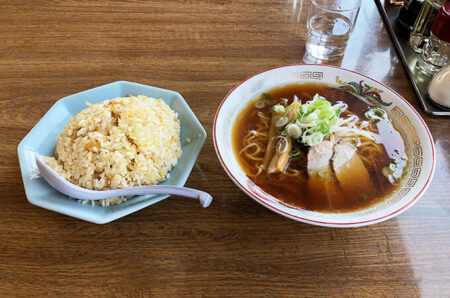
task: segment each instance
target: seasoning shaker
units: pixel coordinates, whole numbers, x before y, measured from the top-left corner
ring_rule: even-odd
[[[421,52],[428,39],[430,35],[430,30],[433,22],[440,8],[445,1],[446,0],[425,0],[422,5],[421,9],[418,16],[416,20],[408,42],[410,47],[417,53]]]
[[[450,94],[449,90],[450,86],[450,65],[443,68],[435,75],[431,81],[428,86],[428,95],[432,102],[441,108],[450,110]]]
[[[438,71],[443,67],[447,65],[450,54],[450,1],[448,1],[442,5],[437,16],[433,23],[429,40],[427,41],[417,62],[417,67],[427,74],[431,75]]]

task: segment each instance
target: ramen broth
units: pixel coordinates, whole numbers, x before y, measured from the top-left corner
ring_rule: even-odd
[[[250,158],[241,152],[245,146],[244,139],[251,130],[266,131],[260,128],[267,126],[267,119],[271,118],[272,105],[267,104],[263,107],[257,105],[258,97],[250,102],[238,115],[233,127],[232,138],[234,152],[242,168],[248,177],[265,192],[288,204],[308,210],[324,212],[350,212],[366,208],[381,201],[398,189],[401,182],[401,178],[392,183],[388,179],[383,173],[383,168],[388,167],[394,160],[400,156],[406,157],[404,142],[400,134],[388,120],[379,120],[373,123],[375,130],[375,142],[380,149],[374,157],[372,152],[367,152],[358,147],[357,151],[369,173],[371,183],[362,190],[359,184],[358,177],[354,178],[354,184],[359,186],[358,190],[354,192],[345,192],[344,198],[335,198],[333,193],[328,193],[318,196],[316,192],[310,190],[308,186],[307,159],[308,147],[300,147],[301,155],[294,157],[290,157],[288,167],[285,173],[270,174],[260,169],[261,161],[264,156],[265,144],[261,144],[262,150]],[[312,98],[316,93],[325,98],[333,104],[341,100],[349,105],[347,110],[358,116],[360,120],[368,120],[364,115],[371,107],[361,100],[345,91],[335,88],[331,88],[324,84],[308,83],[304,84],[293,84],[275,88],[265,92],[273,101],[282,102],[285,97],[290,105],[295,95],[304,103]],[[331,177],[333,184],[340,185],[335,177]],[[261,116],[266,117],[266,125],[262,120]],[[406,163],[403,172],[403,177],[406,170]],[[265,143],[263,139],[260,143]],[[251,148],[247,150],[257,150]]]

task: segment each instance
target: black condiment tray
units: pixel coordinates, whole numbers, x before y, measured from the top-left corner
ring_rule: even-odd
[[[419,54],[416,53],[408,46],[409,32],[406,30],[396,21],[400,11],[401,6],[395,6],[388,4],[384,4],[379,0],[375,0],[377,6],[384,21],[398,53],[399,57],[403,64],[417,96],[425,112],[432,115],[446,116],[450,116],[450,109],[444,109],[434,104],[429,98],[427,91],[429,82],[431,81],[432,76],[426,75],[416,68],[416,64]]]

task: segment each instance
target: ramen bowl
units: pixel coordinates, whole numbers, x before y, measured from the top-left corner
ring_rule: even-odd
[[[291,65],[267,70],[249,78],[238,85],[227,95],[220,105],[216,114],[213,129],[214,144],[218,158],[224,169],[234,183],[249,196],[262,205],[277,213],[297,221],[321,226],[334,227],[355,227],[373,224],[387,220],[400,214],[413,205],[423,195],[430,183],[433,176],[435,165],[435,149],[431,134],[424,121],[413,107],[397,93],[385,85],[364,75],[348,70],[337,67],[324,65]],[[252,182],[243,170],[233,150],[232,133],[234,124],[239,113],[246,107],[249,102],[274,87],[279,87],[295,83],[318,83],[344,89],[360,96],[384,109],[404,139],[406,152],[409,162],[407,169],[398,188],[378,203],[371,205],[367,208],[351,212],[329,213],[306,210],[286,203],[262,190],[259,186]]]

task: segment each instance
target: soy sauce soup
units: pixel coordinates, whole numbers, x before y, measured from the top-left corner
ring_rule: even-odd
[[[234,124],[232,134],[233,149],[241,167],[248,177],[252,181],[265,192],[282,201],[293,206],[308,210],[323,212],[351,212],[366,208],[381,201],[398,189],[401,184],[408,164],[405,149],[405,144],[401,135],[388,118],[374,121],[366,117],[365,113],[373,108],[358,98],[340,89],[330,87],[324,84],[308,83],[306,84],[293,84],[275,88],[268,91],[254,99],[239,113]],[[311,183],[307,170],[307,159],[309,147],[301,146],[297,150],[297,156],[289,158],[288,167],[284,173],[270,174],[260,166],[269,140],[266,136],[270,127],[273,103],[280,103],[288,106],[296,96],[304,103],[312,99],[316,93],[325,98],[333,104],[342,101],[348,105],[347,114],[339,117],[355,115],[362,121],[370,122],[368,129],[376,136],[372,143],[366,141],[357,147],[356,153],[360,158],[369,174],[370,181],[365,188],[361,189],[357,176],[353,177],[355,187],[360,186],[354,190],[348,187],[344,190],[334,174],[325,182],[335,185],[336,192],[318,192],[311,189]],[[387,174],[393,168],[401,170],[395,179]],[[269,102],[261,103],[269,97]]]

